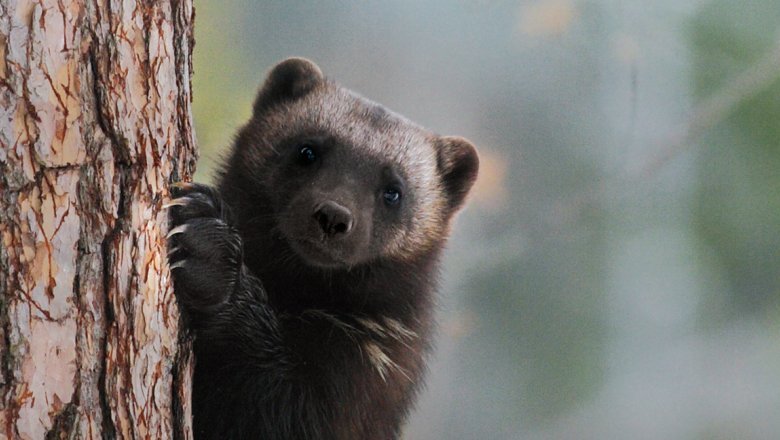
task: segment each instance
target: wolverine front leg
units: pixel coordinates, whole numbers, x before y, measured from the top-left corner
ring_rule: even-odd
[[[198,334],[217,325],[220,319],[238,319],[230,309],[237,308],[245,310],[252,304],[267,310],[269,325],[276,326],[276,321],[267,304],[265,292],[260,281],[252,274],[243,262],[243,243],[237,229],[233,227],[232,215],[229,207],[214,188],[205,185],[188,183],[175,185],[172,191],[174,198],[168,205],[170,209],[169,256],[177,299]]]
[[[197,439],[226,438],[254,438],[264,434],[257,418],[265,417],[261,399],[282,405],[289,386],[284,380],[294,363],[281,335],[280,322],[274,310],[268,305],[262,283],[243,265],[242,239],[233,225],[230,210],[214,188],[198,184],[179,184],[173,188],[173,199],[170,205],[169,255],[176,295],[190,328],[194,331],[196,363],[193,404],[195,434]]]
[[[169,255],[177,298],[187,313],[199,319],[201,315],[216,311],[229,300],[239,284],[243,262],[243,250],[242,241],[237,231],[233,228],[230,210],[213,187],[199,184],[182,183],[172,186],[173,201],[168,204],[170,208]]]

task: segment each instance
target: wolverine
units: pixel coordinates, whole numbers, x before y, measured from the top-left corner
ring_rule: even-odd
[[[274,66],[257,95],[250,120],[240,130],[220,170],[216,187],[190,183],[173,185],[170,208],[169,256],[177,299],[194,338],[195,368],[192,402],[195,439],[205,439],[397,439],[424,376],[426,355],[431,345],[433,298],[437,285],[439,263],[454,214],[461,208],[478,173],[478,156],[473,144],[461,137],[439,136],[330,80],[309,60],[293,57]]]

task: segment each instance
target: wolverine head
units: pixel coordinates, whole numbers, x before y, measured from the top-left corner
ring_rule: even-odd
[[[276,65],[268,75],[254,103],[252,119],[240,133],[239,151],[234,151],[233,166],[240,167],[269,207],[274,230],[303,261],[313,266],[328,268],[352,267],[378,259],[410,259],[442,243],[448,235],[450,220],[462,205],[477,176],[478,156],[472,144],[464,138],[437,135],[325,78],[317,65],[303,58],[290,58]]]

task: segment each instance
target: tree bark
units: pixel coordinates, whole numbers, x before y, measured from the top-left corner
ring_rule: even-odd
[[[171,181],[190,180],[197,154],[192,130],[190,89],[193,12],[191,0],[0,0],[0,293],[0,438],[16,439],[67,438],[190,438],[189,394],[192,360],[186,339],[179,336],[179,320],[166,255],[167,214],[162,207]]]

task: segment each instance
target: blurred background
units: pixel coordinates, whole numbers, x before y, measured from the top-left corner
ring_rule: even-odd
[[[270,0],[197,0],[194,82],[196,129],[202,154],[197,178],[207,182],[238,127],[248,118],[253,95],[270,66],[291,54],[312,58],[337,81],[440,133],[464,135],[480,147],[482,174],[467,209],[459,216],[446,259],[439,311],[440,331],[426,387],[404,433],[408,439],[780,439],[780,0],[529,0],[391,1],[373,2]]]

